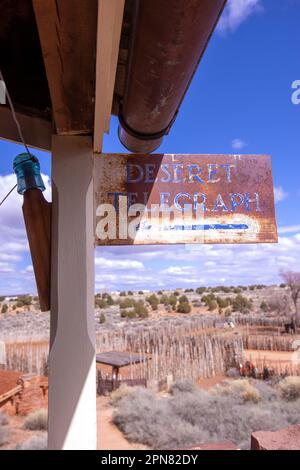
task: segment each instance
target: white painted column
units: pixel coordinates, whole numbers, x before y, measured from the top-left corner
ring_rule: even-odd
[[[93,169],[92,138],[85,136],[52,136],[52,180],[53,198],[52,223],[51,322],[49,368],[49,404],[48,443],[49,449],[77,449],[81,450],[96,449],[96,375],[95,352],[94,303],[94,266]]]

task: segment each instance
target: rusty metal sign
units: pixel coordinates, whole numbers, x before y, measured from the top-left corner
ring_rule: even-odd
[[[277,231],[275,214],[271,157],[267,155],[225,155],[145,154],[103,154],[95,159],[94,185],[95,189],[95,239],[97,245],[201,243],[277,243]]]

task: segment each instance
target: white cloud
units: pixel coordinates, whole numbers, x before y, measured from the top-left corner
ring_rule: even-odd
[[[27,273],[33,273],[33,266],[32,265],[28,265],[25,269],[24,271]]]
[[[185,276],[190,275],[195,272],[195,270],[194,266],[171,266],[162,271],[165,274],[169,274],[177,276]]]
[[[10,294],[30,292],[34,293],[36,290],[33,273],[29,268],[22,269],[22,264],[26,266],[26,264],[30,260],[28,243],[25,228],[22,211],[23,198],[15,189],[0,207],[0,245],[1,249],[0,258],[0,281],[1,293]],[[16,177],[14,173],[7,175],[0,175],[0,201],[16,183]],[[47,200],[51,200],[51,190],[50,179],[48,175],[42,175],[46,188],[44,194]]]
[[[274,187],[274,192],[275,202],[277,203],[282,201],[288,198],[289,194],[284,190],[282,186],[276,186],[278,187]]]
[[[204,245],[170,246],[118,247],[111,247],[102,255],[109,258],[118,254],[118,259],[127,259],[142,260],[145,265],[145,271],[135,273],[134,279],[121,276],[121,272],[115,274],[114,280],[109,281],[99,274],[98,281],[107,289],[118,290],[122,286],[127,286],[136,289],[174,288],[182,286],[192,286],[224,284],[230,285],[263,283],[268,284],[280,282],[279,270],[290,269],[299,270],[300,260],[300,226],[298,231],[293,227],[293,236],[280,236],[278,244],[236,245]]]
[[[228,0],[227,6],[226,6],[218,24],[218,30],[222,33],[232,32],[236,30],[239,26],[251,16],[256,13],[263,11],[262,0]]]
[[[291,225],[293,226],[279,227],[278,229],[278,233],[281,234],[289,234],[297,232],[300,232],[300,225]]]
[[[95,265],[98,266],[103,269],[122,270],[128,270],[132,269],[137,270],[143,270],[144,266],[142,262],[140,261],[133,260],[127,259],[119,260],[121,259],[109,259],[102,257],[96,257],[95,260]]]
[[[231,144],[232,148],[236,150],[240,150],[246,147],[247,145],[247,143],[241,139],[240,138],[236,138],[232,140]]]

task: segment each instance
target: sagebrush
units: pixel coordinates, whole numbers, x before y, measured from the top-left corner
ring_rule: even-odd
[[[7,415],[5,413],[1,412],[0,413],[0,426],[4,426],[8,424],[9,424],[9,420]]]
[[[113,416],[113,421],[130,441],[138,442],[149,446],[155,449],[173,449],[195,445],[203,443],[231,440],[241,449],[249,449],[251,433],[260,430],[273,431],[294,424],[300,423],[300,406],[295,406],[294,402],[283,400],[278,390],[262,382],[241,379],[235,385],[232,381],[208,390],[195,389],[194,385],[180,384],[172,386],[172,393],[166,397],[158,397],[152,391],[141,388],[135,388],[133,392],[117,401],[117,408]]]
[[[300,397],[300,377],[296,376],[290,376],[292,377],[287,377],[279,383],[279,389],[282,397],[286,400],[291,401],[298,400]]]
[[[48,422],[48,413],[46,409],[39,409],[35,411],[34,411],[27,416],[24,423],[24,428],[28,430],[47,430]]]
[[[16,446],[15,450],[47,450],[47,433],[43,433],[36,436],[34,436],[21,443]]]
[[[7,443],[8,437],[8,431],[7,426],[0,425],[0,447]]]

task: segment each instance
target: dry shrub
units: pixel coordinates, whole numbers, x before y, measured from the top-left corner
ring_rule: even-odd
[[[24,423],[24,428],[28,430],[47,430],[48,424],[48,413],[46,409],[39,409],[35,411],[34,411],[27,416]]]
[[[234,380],[230,385],[231,389],[231,392],[236,393],[238,393],[241,399],[245,402],[249,401],[254,403],[258,403],[260,399],[260,394],[259,390],[249,383],[249,381],[244,379]]]
[[[195,392],[196,388],[196,387],[191,381],[185,380],[181,380],[183,381],[178,381],[172,384],[170,388],[170,393],[174,395],[177,393],[188,392],[190,393]]]
[[[120,400],[121,400],[129,395],[134,391],[136,387],[129,387],[128,385],[124,384],[122,384],[119,388],[112,392],[110,398],[110,403],[112,406],[116,406]]]
[[[7,443],[8,435],[9,434],[7,428],[4,426],[0,425],[0,447]]]
[[[280,391],[282,398],[288,401],[294,401],[300,398],[300,377],[296,376],[289,376],[284,379],[279,383],[278,387]]]
[[[0,447],[5,444],[7,443],[7,441],[9,433],[7,426],[9,422],[8,417],[2,412],[0,412]]]
[[[261,386],[254,382],[255,386],[243,380],[233,385],[229,383],[223,387],[207,390],[181,391],[181,386],[175,387],[176,393],[161,397],[146,389],[135,389],[132,393],[118,402],[113,418],[114,422],[130,441],[140,442],[156,449],[175,449],[183,446],[186,447],[203,443],[230,440],[237,444],[238,448],[249,449],[251,433],[259,430],[274,431],[300,422],[300,410],[295,408],[294,403],[282,400],[276,390],[266,385]],[[258,395],[261,399],[256,402]]]
[[[9,424],[9,420],[6,414],[2,412],[0,412],[0,426],[4,426],[8,424]]]
[[[47,433],[43,433],[36,436],[34,436],[21,443],[16,446],[15,450],[47,450]]]

